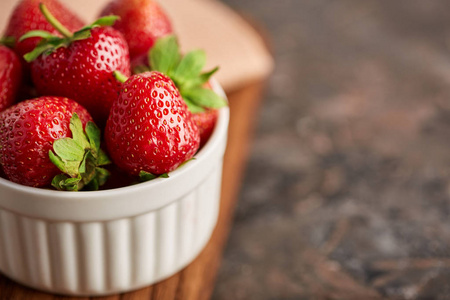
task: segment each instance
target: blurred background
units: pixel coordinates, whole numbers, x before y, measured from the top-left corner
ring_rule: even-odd
[[[250,23],[262,25],[276,62],[275,70],[268,83],[264,100],[259,111],[256,131],[231,234],[212,299],[450,299],[450,222],[449,218],[450,110],[450,25],[448,1],[306,0],[271,1],[267,0],[221,0],[243,15]]]

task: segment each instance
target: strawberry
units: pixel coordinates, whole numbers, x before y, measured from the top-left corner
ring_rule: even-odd
[[[129,46],[131,61],[143,56],[145,57],[157,39],[172,33],[172,27],[169,19],[164,11],[157,2],[150,0],[116,0],[109,3],[104,9],[101,14],[102,16],[109,15],[117,15],[121,18],[113,26],[122,33],[127,41]]]
[[[21,102],[0,113],[0,163],[7,178],[14,182],[35,187],[45,187],[51,183],[59,189],[77,190],[85,185],[95,188],[104,182],[108,174],[106,170],[97,167],[97,165],[107,164],[109,161],[105,154],[99,148],[100,134],[87,110],[74,101],[66,98],[47,96]],[[86,133],[83,132],[83,125],[86,129]],[[66,175],[60,174],[62,170]]]
[[[148,72],[132,76],[124,83],[119,97],[113,104],[107,123],[105,131],[105,139],[108,151],[113,161],[123,170],[132,175],[141,175],[142,179],[147,180],[174,170],[184,162],[192,158],[199,146],[199,136],[197,126],[193,123],[191,115],[172,81],[166,76],[158,72]]]
[[[194,122],[197,126],[199,131],[200,139],[200,148],[204,146],[205,144],[209,139],[214,129],[218,116],[218,111],[215,109],[205,109],[205,111],[192,114],[192,117]]]
[[[38,37],[20,42],[17,42],[20,37],[31,30],[45,30],[50,32],[53,34],[59,34],[48,21],[44,18],[39,9],[39,3],[44,3],[52,13],[70,31],[74,31],[80,29],[84,24],[80,19],[58,1],[56,0],[23,0],[18,3],[10,17],[8,25],[4,35],[14,42],[16,42],[14,49],[17,54],[21,57],[35,48],[39,42],[40,38]]]
[[[103,125],[106,120],[112,103],[117,97],[120,90],[120,83],[113,77],[113,71],[117,70],[127,75],[130,75],[130,65],[127,44],[120,32],[108,26],[113,24],[117,17],[110,16],[98,20],[89,26],[83,28],[73,34],[61,25],[48,11],[44,5],[40,5],[41,10],[48,20],[64,37],[59,38],[45,31],[32,31],[24,35],[20,40],[25,40],[31,37],[39,36],[45,39],[33,51],[25,55],[25,59],[32,63],[32,78],[39,95],[52,95],[68,97],[78,102],[90,112],[97,124]]]
[[[166,37],[158,39],[154,46],[149,52],[149,59],[148,64],[152,70],[158,71],[166,74],[174,81],[189,109],[193,114],[194,121],[199,128],[201,141],[201,146],[203,146],[209,138],[214,128],[218,116],[217,109],[227,105],[227,101],[215,93],[211,88],[209,81],[211,77],[218,69],[217,67],[210,71],[202,73],[206,60],[206,55],[204,51],[200,50],[195,50],[190,52],[183,56],[181,53],[175,36],[171,35]],[[135,70],[146,70],[146,66],[138,66]]]
[[[15,53],[10,49],[4,46],[0,45],[0,111],[2,111],[14,103],[20,86],[21,86],[22,73],[21,64],[19,59]]]

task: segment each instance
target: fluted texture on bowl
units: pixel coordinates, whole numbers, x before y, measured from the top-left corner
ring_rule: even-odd
[[[217,219],[220,195],[220,185],[223,161],[219,161],[203,182],[181,198],[157,210],[132,217],[100,222],[52,222],[41,219],[26,217],[0,208],[0,271],[15,280],[35,288],[64,294],[83,295],[98,295],[130,290],[153,283],[171,275],[185,266],[196,257],[209,239]],[[153,195],[148,195],[149,202]]]

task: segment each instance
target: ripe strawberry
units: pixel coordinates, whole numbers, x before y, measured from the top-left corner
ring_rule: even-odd
[[[81,28],[84,24],[80,19],[58,1],[56,0],[23,0],[18,3],[10,17],[4,36],[15,39],[16,43],[14,49],[17,54],[21,57],[35,48],[41,39],[38,37],[20,42],[18,42],[19,38],[26,33],[32,30],[43,30],[51,32],[53,34],[59,34],[41,13],[39,9],[39,3],[44,3],[52,13],[68,30],[72,32]]]
[[[22,75],[22,71],[20,61],[16,54],[11,50],[4,46],[0,45],[0,111],[2,111],[11,105],[15,102],[18,91],[21,84]]]
[[[154,46],[149,52],[149,60],[148,64],[152,70],[158,71],[166,74],[174,81],[189,109],[193,114],[194,121],[199,128],[202,147],[209,138],[214,128],[218,116],[217,109],[227,105],[227,102],[213,91],[209,82],[210,78],[219,68],[215,68],[209,72],[201,73],[206,61],[206,55],[204,51],[200,50],[194,50],[182,56],[175,36],[172,35],[159,39]],[[140,69],[145,70],[145,66],[140,66],[135,69]]]
[[[130,65],[127,45],[121,33],[111,27],[105,27],[113,24],[117,17],[106,17],[101,19],[73,34],[59,24],[47,10],[45,6],[41,5],[42,12],[65,38],[58,38],[47,32],[39,31],[32,31],[24,35],[21,39],[37,36],[44,37],[44,42],[39,44],[33,51],[24,56],[26,60],[32,62],[32,78],[39,95],[54,95],[68,97],[78,102],[89,110],[97,124],[103,125],[107,118],[112,103],[117,97],[120,90],[120,83],[113,77],[113,71],[117,70],[127,75],[130,75]]]
[[[207,109],[203,112],[201,112],[192,114],[192,117],[194,122],[197,126],[199,130],[200,139],[201,143],[200,144],[200,148],[204,146],[205,144],[209,139],[214,129],[218,116],[218,110],[214,109]]]
[[[56,97],[42,97],[19,103],[0,113],[0,163],[6,176],[12,181],[17,183],[35,187],[45,187],[51,183],[60,189],[76,190],[86,185],[94,186],[103,183],[107,176],[107,172],[95,166],[108,163],[108,159],[99,148],[100,134],[87,110],[74,101],[66,98]],[[61,171],[69,175],[59,175]],[[83,131],[84,125],[86,129],[86,135]],[[55,153],[51,152],[52,146]]]
[[[192,120],[191,115],[172,81],[166,76],[158,72],[148,72],[132,76],[124,83],[118,99],[114,102],[106,125],[105,138],[107,147],[113,161],[122,169],[132,175],[145,174],[145,178],[153,177],[149,174],[160,175],[172,171],[195,154],[199,146],[199,137],[198,130]]]
[[[131,61],[143,56],[145,57],[150,49],[158,38],[172,33],[172,27],[169,19],[158,3],[152,0],[114,0],[105,7],[101,14],[102,16],[109,15],[117,15],[121,17],[113,26],[122,33],[127,41],[129,46]]]

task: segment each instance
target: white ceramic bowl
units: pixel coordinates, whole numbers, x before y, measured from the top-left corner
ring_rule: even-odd
[[[131,186],[109,190],[89,192],[65,192],[25,187],[0,178],[0,272],[16,281],[34,288],[60,294],[73,295],[105,295],[132,290],[149,285],[172,275],[190,263],[201,251],[209,239],[217,221],[219,206],[223,157],[226,144],[229,115],[228,107],[220,110],[216,127],[210,139],[193,160],[170,173],[170,178],[163,178]],[[214,90],[224,95],[220,87],[214,83]]]

